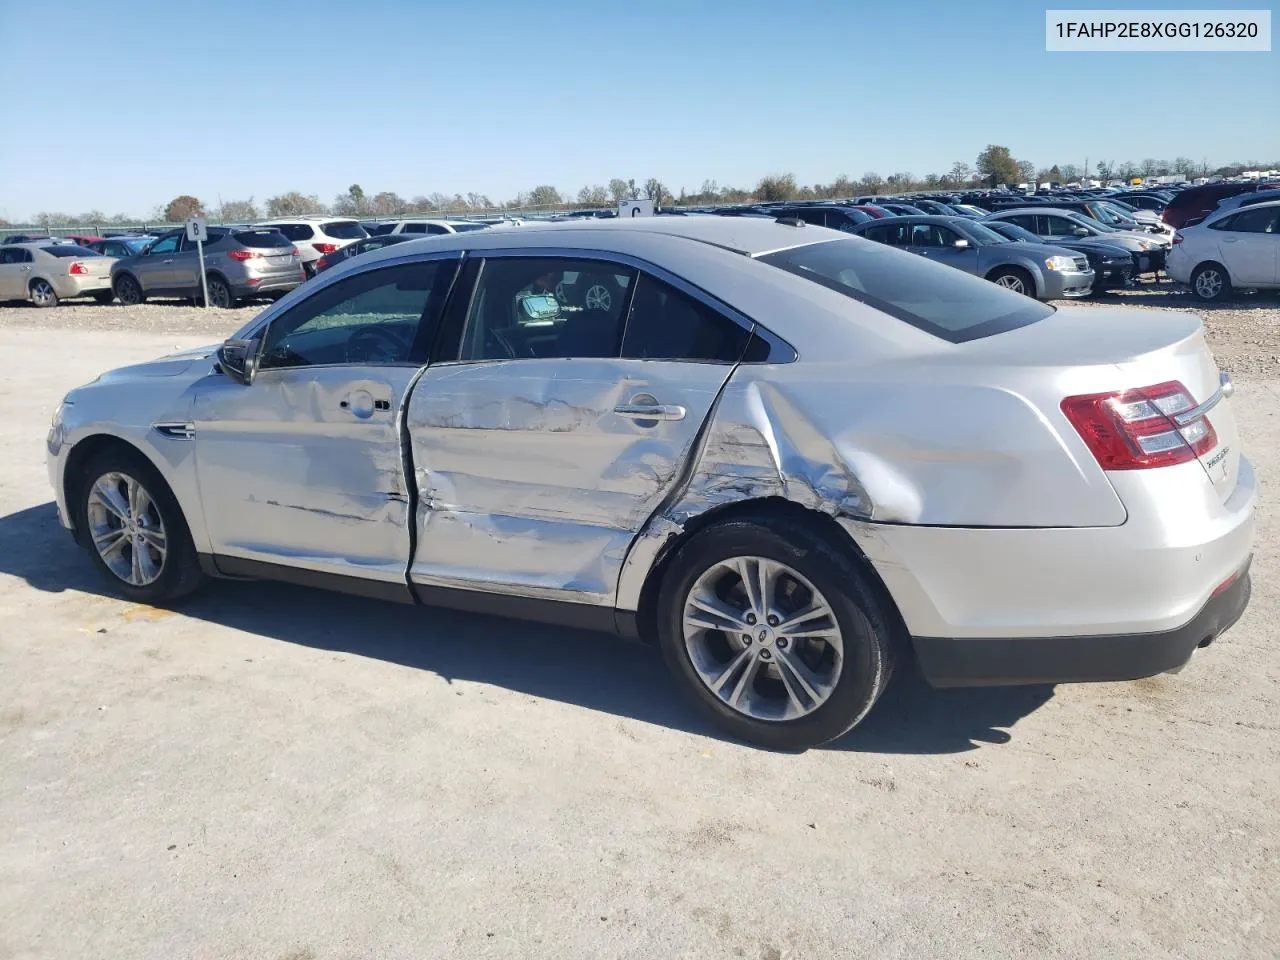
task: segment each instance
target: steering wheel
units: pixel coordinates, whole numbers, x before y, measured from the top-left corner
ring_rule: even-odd
[[[400,331],[381,324],[361,326],[353,332],[346,345],[346,358],[348,362],[394,363],[403,360],[407,356],[409,344]]]

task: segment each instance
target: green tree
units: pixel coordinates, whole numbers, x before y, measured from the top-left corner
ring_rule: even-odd
[[[755,192],[757,199],[764,201],[781,201],[795,198],[798,192],[795,178],[793,174],[788,173],[784,174],[772,174],[761,178],[757,185]]]
[[[205,211],[200,200],[190,195],[181,195],[170,201],[164,209],[164,217],[167,222],[176,222],[183,221],[191,217],[204,215]]]
[[[1018,182],[1030,182],[1035,179],[1036,171],[1035,165],[1029,161],[1018,161],[1016,165],[1018,172]]]
[[[655,178],[651,178],[645,182],[644,191],[648,198],[652,199],[657,207],[665,205],[672,200],[672,195],[665,185]]]
[[[953,166],[948,176],[950,182],[956,185],[963,186],[968,185],[973,176],[973,172],[969,165],[962,161],[957,161]]]
[[[975,166],[978,172],[990,185],[1011,184],[1019,182],[1020,174],[1017,161],[1013,158],[1008,147],[996,145],[989,145],[976,157]]]

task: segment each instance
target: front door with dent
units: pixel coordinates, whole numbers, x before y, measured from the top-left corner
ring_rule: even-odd
[[[200,384],[194,405],[195,449],[205,522],[215,555],[403,584],[409,557],[409,487],[398,425],[400,408],[425,361],[458,260],[451,258],[404,263],[367,270],[326,286],[272,320],[264,336],[258,373],[248,386],[214,374]]]
[[[622,264],[567,258],[492,257],[484,262],[457,346],[448,362],[432,364],[414,391],[406,413],[419,493],[418,537],[409,577],[419,585],[488,590],[513,595],[609,606],[615,599],[620,570],[631,542],[677,481],[702,425],[750,338],[749,328],[663,280]]]

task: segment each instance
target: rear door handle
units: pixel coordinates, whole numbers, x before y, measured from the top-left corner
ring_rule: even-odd
[[[165,264],[170,264],[174,262],[174,259],[171,258],[161,261]]]
[[[687,414],[686,408],[679,405],[651,404],[620,404],[613,409],[615,414],[632,420],[673,421],[683,420]]]

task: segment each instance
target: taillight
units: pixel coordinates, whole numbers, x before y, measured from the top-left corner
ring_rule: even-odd
[[[232,250],[227,252],[227,256],[234,260],[242,262],[252,259],[262,257],[260,253],[248,250]]]
[[[300,253],[295,245],[294,247],[291,247],[291,257],[300,257]]]
[[[90,270],[82,263],[78,262],[72,262],[69,268],[69,275],[88,275]]]
[[[338,248],[336,244],[328,243],[314,243],[313,248],[322,254],[327,254],[335,252]]]
[[[1182,243],[1184,240],[1184,236],[1179,232],[1175,232],[1172,240],[1172,244],[1175,245]]]
[[[329,266],[329,264],[327,256],[323,256],[316,261],[315,266],[317,271],[325,269]]]
[[[1141,469],[1173,465],[1190,461],[1214,448],[1218,441],[1213,427],[1203,415],[1187,417],[1197,404],[1181,382],[1171,381],[1153,386],[1124,391],[1070,397],[1062,401],[1061,408],[1104,470]]]

